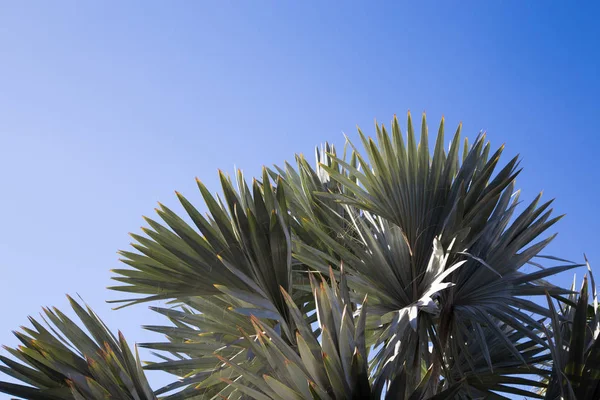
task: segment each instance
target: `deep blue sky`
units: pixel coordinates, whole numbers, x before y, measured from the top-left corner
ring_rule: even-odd
[[[66,308],[65,293],[80,293],[114,329],[121,328],[132,343],[157,338],[140,330],[139,324],[163,322],[141,307],[114,312],[103,302],[118,295],[108,291],[110,269],[120,267],[115,251],[129,246],[128,231],[138,232],[144,215],[151,215],[158,200],[175,207],[174,189],[201,203],[193,178],[197,176],[216,190],[217,167],[232,172],[236,165],[252,176],[263,165],[279,164],[301,151],[312,157],[313,146],[328,140],[342,145],[344,132],[355,138],[355,125],[372,134],[374,117],[385,123],[411,109],[417,118],[424,109],[433,127],[444,114],[450,132],[463,120],[465,133],[474,138],[479,130],[487,130],[493,145],[507,144],[505,159],[520,152],[525,169],[518,182],[527,201],[543,189],[545,198],[556,197],[555,210],[569,215],[555,227],[560,233],[550,252],[580,261],[585,250],[594,264],[600,265],[597,237],[600,220],[598,206],[600,169],[596,166],[599,147],[598,118],[600,114],[600,26],[596,21],[599,9],[590,3],[515,1],[434,2],[418,7],[372,2],[303,2],[183,2],[113,2],[3,2],[0,8],[0,160],[2,227],[0,234],[0,344],[16,344],[9,331],[27,322],[26,315],[37,314],[43,304]],[[167,380],[152,376],[157,386]]]

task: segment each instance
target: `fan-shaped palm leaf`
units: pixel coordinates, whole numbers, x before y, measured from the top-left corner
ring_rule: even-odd
[[[156,399],[145,377],[137,355],[133,355],[123,336],[119,331],[118,340],[89,307],[85,308],[69,297],[73,309],[89,333],[85,332],[58,309],[44,309],[44,314],[50,321],[47,328],[34,319],[30,318],[33,328],[23,328],[23,332],[14,332],[22,345],[15,349],[5,348],[15,359],[0,356],[0,361],[5,365],[0,367],[0,371],[27,384],[27,386],[0,381],[0,391],[21,398],[37,400],[47,399],[52,400],[103,400],[108,398],[144,400]]]
[[[552,358],[552,372],[544,398],[553,400],[557,399],[582,400],[600,398],[600,312],[596,290],[592,272],[590,265],[587,263],[592,289],[592,304],[589,304],[589,298],[588,277],[584,277],[582,286],[578,296],[572,295],[565,301],[557,311],[551,298],[548,295],[548,303],[552,312],[550,328],[554,337],[550,340],[550,347]]]

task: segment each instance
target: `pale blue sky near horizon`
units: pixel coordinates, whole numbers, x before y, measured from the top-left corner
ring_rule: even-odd
[[[236,165],[250,177],[258,173],[262,165],[281,164],[301,152],[312,158],[314,146],[326,141],[343,145],[343,133],[356,140],[356,125],[372,135],[374,118],[387,124],[395,113],[404,121],[408,108],[417,120],[425,110],[433,133],[444,114],[449,135],[462,120],[464,134],[472,138],[485,129],[494,147],[506,143],[504,162],[519,152],[524,170],[517,183],[526,202],[543,189],[545,199],[556,198],[555,212],[568,215],[551,230],[560,232],[548,252],[580,262],[585,251],[593,264],[600,265],[597,236],[600,220],[598,205],[600,170],[596,165],[600,141],[597,127],[600,114],[600,25],[596,21],[600,7],[594,2],[497,1],[427,2],[418,6],[401,2],[271,2],[231,1],[179,2],[139,1],[117,2],[1,2],[0,7],[0,171],[4,193],[0,198],[4,226],[0,234],[0,344],[17,345],[10,331],[28,323],[26,315],[37,315],[43,305],[67,309],[66,293],[79,293],[114,330],[121,329],[131,343],[160,339],[142,330],[139,325],[165,322],[142,306],[112,312],[104,301],[120,297],[104,288],[111,285],[109,269],[120,267],[115,251],[128,248],[128,232],[139,232],[143,215],[152,215],[157,200],[178,209],[174,189],[201,205],[194,176],[216,191],[218,167],[232,174]],[[150,373],[155,389],[171,378]]]

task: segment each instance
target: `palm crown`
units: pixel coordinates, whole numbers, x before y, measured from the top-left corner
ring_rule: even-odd
[[[423,114],[418,145],[410,113],[405,138],[395,117],[389,130],[378,124],[374,140],[359,131],[363,152],[348,140],[342,155],[329,143],[316,151],[316,168],[299,155],[295,163],[264,170],[260,179],[248,184],[239,171],[234,182],[221,172],[222,196],[213,196],[199,180],[198,185],[209,212],[204,216],[181,193],[176,194],[187,215],[184,219],[162,204],[156,211],[162,222],[148,218],[144,235],[133,234],[133,250],[121,252],[126,268],[114,270],[117,285],[110,289],[133,294],[120,307],[166,299],[168,307],[151,307],[169,320],[169,324],[144,328],[164,334],[165,342],[138,344],[153,351],[161,361],[146,364],[145,369],[166,371],[178,377],[174,383],[151,392],[139,362],[121,336],[116,339],[92,311],[71,302],[86,331],[58,311],[44,311],[54,327],[49,330],[32,318],[33,328],[16,334],[23,345],[2,359],[2,371],[25,384],[0,383],[0,391],[27,399],[151,399],[366,399],[500,399],[512,394],[543,398],[591,399],[600,392],[598,375],[594,372],[600,366],[599,321],[595,292],[589,306],[587,283],[578,299],[573,289],[559,288],[545,279],[580,265],[539,254],[554,236],[544,234],[561,217],[552,217],[551,202],[541,203],[539,195],[517,215],[519,192],[514,191],[519,162],[516,157],[498,169],[503,147],[493,151],[482,134],[471,144],[460,139],[460,125],[446,151],[444,147],[444,119],[440,124],[433,152],[429,150],[428,128]],[[525,264],[536,266],[535,272],[525,272]]]

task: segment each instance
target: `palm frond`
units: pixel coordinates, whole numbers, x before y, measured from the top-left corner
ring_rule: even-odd
[[[114,279],[125,284],[111,289],[145,295],[141,298],[120,301],[129,304],[160,299],[181,299],[191,296],[220,294],[222,289],[218,285],[234,290],[247,292],[262,303],[268,303],[277,312],[285,312],[285,304],[279,290],[279,285],[292,293],[291,240],[287,221],[288,217],[283,189],[274,190],[265,169],[262,183],[254,180],[251,191],[239,171],[237,192],[228,176],[219,173],[227,208],[219,198],[215,199],[201,182],[196,181],[210,211],[210,215],[206,219],[182,194],[176,194],[197,229],[193,228],[166,206],[161,205],[157,212],[168,227],[146,217],[150,228],[144,230],[148,237],[132,234],[137,243],[132,245],[139,253],[123,251],[123,261],[133,269],[114,270],[121,276]]]
[[[70,297],[68,298],[73,309],[87,330],[88,334],[58,309],[44,309],[45,317],[52,323],[46,323],[47,327],[30,317],[33,329],[24,327],[22,332],[15,332],[16,336],[22,344],[17,349],[5,348],[14,358],[0,356],[0,361],[5,365],[0,367],[0,371],[26,384],[28,386],[0,381],[0,391],[23,399],[78,400],[102,400],[108,398],[147,400],[156,399],[145,377],[137,353],[133,354],[121,332],[116,338],[89,307],[83,307]]]
[[[466,326],[480,341],[482,328],[491,329],[502,338],[501,345],[525,366],[529,363],[510,336],[496,326],[505,325],[516,330],[540,346],[545,346],[541,322],[535,316],[549,316],[548,309],[522,297],[549,293],[554,296],[571,293],[550,284],[544,279],[582,265],[567,263],[527,274],[521,269],[543,250],[554,237],[538,238],[561,217],[551,218],[550,202],[539,205],[539,196],[515,218],[519,196],[515,189],[518,159],[513,159],[497,173],[502,147],[490,155],[490,144],[485,142],[485,135],[480,135],[470,149],[466,144],[461,163],[459,155],[460,126],[455,135],[447,155],[443,148],[444,120],[440,126],[433,159],[427,150],[428,130],[424,117],[421,129],[421,143],[417,146],[409,113],[407,146],[402,137],[397,119],[393,120],[391,136],[383,126],[377,126],[377,143],[359,132],[366,154],[365,158],[351,142],[354,165],[330,152],[328,162],[318,166],[327,173],[327,185],[335,189],[310,194],[290,188],[292,193],[306,193],[305,203],[317,203],[323,212],[318,221],[308,218],[302,219],[300,237],[316,237],[320,247],[304,241],[294,241],[294,257],[309,268],[320,271],[343,262],[347,269],[349,285],[354,293],[369,293],[373,312],[383,315],[419,302],[432,285],[432,274],[440,267],[442,271],[460,262],[465,264],[450,275],[451,288],[440,293],[435,300],[440,312],[435,318],[426,318],[424,328],[413,334],[414,339],[402,341],[408,346],[405,352],[424,347],[426,343],[438,342],[441,354],[436,358],[458,357],[459,346],[449,346],[452,337],[463,336]],[[375,334],[390,334],[384,329],[376,329],[380,320],[372,319],[376,323],[368,329]],[[295,181],[289,167],[283,180],[293,187]],[[430,357],[424,349],[415,359],[415,364]],[[479,347],[487,360],[492,360],[488,350],[482,342]],[[331,231],[344,233],[341,237],[331,235]],[[447,259],[442,265],[434,260]],[[324,201],[315,200],[315,195]]]
[[[544,391],[545,399],[562,399],[572,400],[600,398],[600,350],[599,329],[600,312],[594,280],[591,267],[586,259],[592,290],[592,304],[588,304],[590,298],[587,275],[585,276],[578,296],[573,295],[557,310],[551,297],[548,295],[548,305],[552,312],[549,336],[554,336],[550,341],[550,347],[552,359],[552,372],[548,384],[548,388]]]

